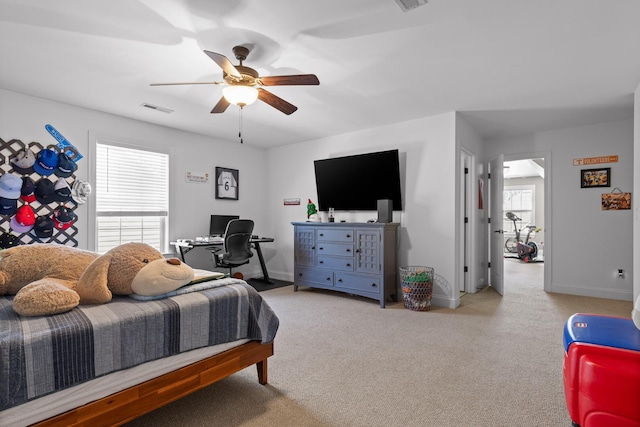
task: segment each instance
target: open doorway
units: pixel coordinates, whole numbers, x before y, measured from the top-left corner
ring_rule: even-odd
[[[525,282],[540,288],[544,289],[545,233],[545,179],[545,159],[541,157],[530,157],[505,160],[504,165],[503,198],[504,261],[504,286],[507,290]]]

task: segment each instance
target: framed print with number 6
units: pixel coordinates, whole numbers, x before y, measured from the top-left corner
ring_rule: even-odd
[[[216,167],[215,170],[216,181],[215,185],[216,185],[215,195],[216,199],[222,199],[239,200],[239,171],[235,169],[231,169],[222,167]]]

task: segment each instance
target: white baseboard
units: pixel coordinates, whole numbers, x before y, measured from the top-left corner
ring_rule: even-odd
[[[631,289],[627,290],[602,288],[603,287],[577,287],[569,285],[556,284],[552,284],[550,292],[574,295],[618,300],[629,301],[633,301],[633,292]]]

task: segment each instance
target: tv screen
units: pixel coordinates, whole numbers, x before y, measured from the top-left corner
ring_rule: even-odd
[[[223,236],[226,230],[228,222],[234,219],[239,219],[239,216],[229,215],[211,215],[210,220],[210,225],[209,236]]]
[[[314,165],[318,198],[318,209],[325,212],[330,208],[337,210],[377,210],[377,200],[388,199],[393,200],[393,210],[398,211],[402,210],[402,204],[398,150],[386,151],[350,156],[318,160],[314,161]]]

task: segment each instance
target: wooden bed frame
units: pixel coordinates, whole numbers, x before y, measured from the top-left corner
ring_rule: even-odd
[[[71,426],[89,425],[94,426],[118,426],[216,382],[256,363],[259,384],[267,385],[267,358],[274,354],[274,343],[261,344],[256,340],[244,344],[140,384],[34,424],[38,427]]]

